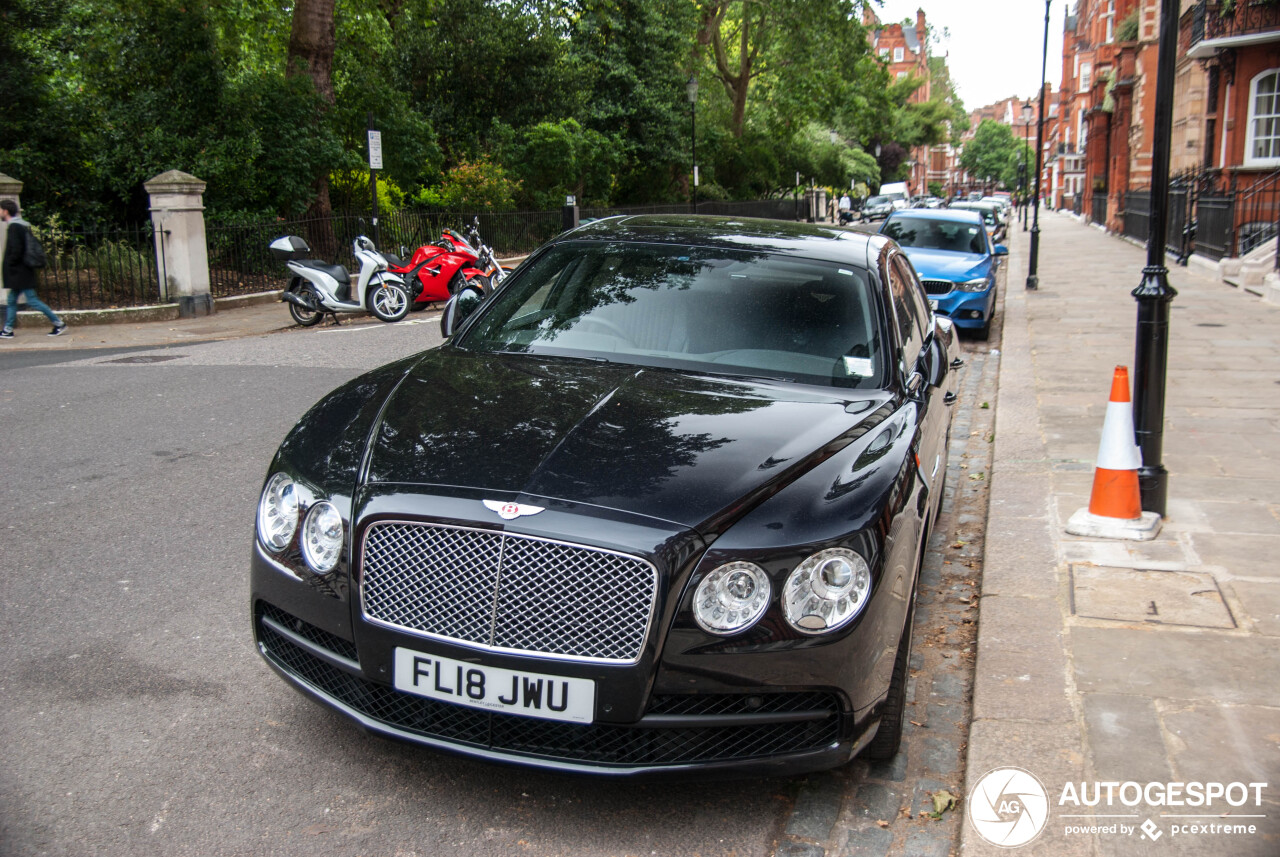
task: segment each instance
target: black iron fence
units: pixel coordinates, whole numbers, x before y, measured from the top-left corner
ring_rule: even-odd
[[[380,216],[376,231],[369,214],[337,214],[321,220],[280,220],[251,223],[209,223],[206,228],[212,293],[217,298],[283,288],[288,272],[268,251],[271,240],[282,235],[300,235],[312,247],[312,257],[334,264],[353,265],[352,241],[360,234],[373,238],[381,250],[410,253],[423,244],[438,240],[446,227],[462,231],[478,219],[481,238],[500,258],[526,254],[562,232],[562,211],[510,212],[468,212],[441,210],[403,210]],[[699,214],[796,219],[797,201],[787,198],[741,202],[703,202],[696,207]],[[579,209],[583,220],[625,214],[690,213],[689,204]]]
[[[33,231],[46,251],[47,265],[38,272],[38,293],[43,301],[58,310],[94,309],[151,305],[161,303],[161,283],[165,273],[157,269],[156,235],[150,223],[125,228],[64,230],[56,222],[32,225]]]
[[[1106,226],[1108,207],[1108,196],[1106,191],[1096,190],[1091,195],[1090,212],[1091,222]]]

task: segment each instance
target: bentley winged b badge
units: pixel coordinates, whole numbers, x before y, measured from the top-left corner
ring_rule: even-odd
[[[544,511],[544,507],[510,502],[502,502],[487,500],[483,500],[483,505],[487,508],[496,513],[505,520],[513,520],[524,515],[533,515]]]

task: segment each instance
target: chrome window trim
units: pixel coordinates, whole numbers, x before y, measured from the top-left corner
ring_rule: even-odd
[[[635,666],[642,659],[652,634],[658,605],[660,576],[656,567],[646,559],[637,555],[601,547],[505,530],[396,518],[382,518],[362,527],[360,561],[358,566],[361,616],[366,621],[376,626],[401,632],[419,638],[437,641],[464,648],[489,653],[524,657],[548,661],[582,663],[610,666]],[[637,647],[637,656],[631,660],[548,653],[482,644],[450,637],[400,625],[370,616],[366,602],[365,561],[370,530],[380,525],[399,525],[436,528],[498,536],[503,539],[499,560],[504,556],[508,537],[612,555],[641,564],[649,570],[653,594],[645,624],[645,631]],[[490,628],[490,640],[496,626],[497,602],[495,597]]]

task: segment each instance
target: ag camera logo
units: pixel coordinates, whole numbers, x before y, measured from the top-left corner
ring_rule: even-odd
[[[987,842],[1000,847],[1013,848],[1027,844],[1036,838],[1046,826],[1049,814],[1049,802],[1046,789],[1036,776],[1025,770],[1014,767],[1001,767],[988,772],[978,780],[969,796],[967,815],[976,832]]]

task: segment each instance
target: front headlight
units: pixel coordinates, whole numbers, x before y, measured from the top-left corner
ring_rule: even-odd
[[[330,572],[337,564],[344,540],[344,527],[341,515],[335,506],[326,500],[313,504],[304,521],[301,542],[304,559],[312,570],[320,574]]]
[[[989,286],[990,282],[989,278],[983,277],[984,278],[975,279],[962,283],[957,283],[955,287],[959,290],[969,292],[979,292],[983,291]]]
[[[695,591],[694,602],[695,619],[702,629],[712,634],[725,635],[740,632],[750,627],[763,615],[770,601],[771,588],[767,574],[758,566],[745,562],[733,562],[716,568],[703,579]]]
[[[277,553],[285,549],[291,541],[297,528],[299,507],[297,486],[290,477],[282,473],[278,473],[271,477],[263,491],[258,508],[257,523],[259,538],[266,547]]]
[[[782,600],[786,621],[801,633],[814,634],[836,630],[851,621],[864,608],[870,593],[871,579],[869,567],[863,557],[850,549],[832,548],[810,556],[793,571],[786,581]]]

